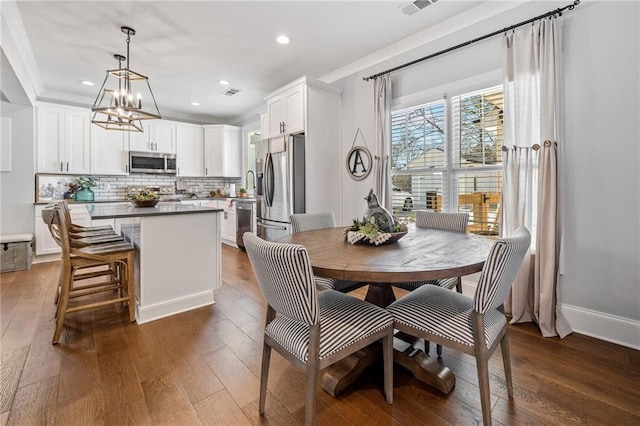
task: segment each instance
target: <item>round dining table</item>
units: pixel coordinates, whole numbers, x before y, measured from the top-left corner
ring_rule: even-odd
[[[301,244],[307,249],[314,275],[349,281],[367,282],[368,288],[365,300],[384,308],[394,301],[393,283],[433,280],[441,278],[459,277],[481,271],[492,244],[492,240],[474,234],[409,226],[407,234],[397,241],[389,244],[376,246],[368,243],[349,244],[345,238],[346,227],[329,228],[293,233],[278,242]],[[396,334],[394,341],[394,361],[411,371],[416,378],[446,394],[452,390],[455,384],[455,376],[437,357],[431,356],[421,348],[421,342]],[[373,347],[372,351],[361,351],[328,368],[323,379],[323,388],[334,397],[354,381],[367,366],[373,363],[378,355],[379,349]]]

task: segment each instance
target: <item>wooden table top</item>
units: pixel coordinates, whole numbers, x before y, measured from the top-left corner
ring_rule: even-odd
[[[410,227],[408,233],[398,242],[380,246],[365,244],[353,245],[345,241],[344,235],[345,227],[331,228],[295,233],[278,241],[280,242],[300,244],[307,248],[314,273],[321,276],[352,281],[390,283],[427,280],[466,275],[481,271],[493,242],[489,239],[473,234],[422,228]]]

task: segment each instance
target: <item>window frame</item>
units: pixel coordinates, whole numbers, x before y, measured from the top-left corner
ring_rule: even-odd
[[[482,173],[503,172],[503,164],[495,165],[484,165],[477,167],[464,167],[460,165],[460,149],[456,145],[460,139],[453,134],[454,126],[459,123],[453,123],[454,99],[494,90],[500,89],[504,96],[504,88],[501,80],[501,73],[494,71],[475,78],[453,83],[445,87],[414,94],[393,100],[391,111],[392,115],[402,111],[424,107],[434,103],[444,101],[445,126],[444,131],[444,151],[445,159],[443,168],[426,167],[397,170],[391,170],[389,181],[393,186],[393,175],[414,174],[442,173],[442,212],[459,212],[459,197],[452,194],[459,194],[459,180],[461,175],[474,172]],[[435,90],[439,90],[440,96],[436,95]],[[393,150],[391,140],[389,150]]]

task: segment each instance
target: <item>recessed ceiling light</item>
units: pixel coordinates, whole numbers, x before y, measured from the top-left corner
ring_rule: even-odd
[[[193,106],[200,106],[200,103],[198,102],[194,102],[196,101],[189,103]]]
[[[279,44],[289,44],[291,40],[290,39],[290,38],[285,35],[281,35],[277,37],[276,40]]]
[[[229,85],[230,83],[229,81],[225,80],[219,80],[218,83],[222,85]]]
[[[88,86],[94,86],[95,84],[93,82],[85,80],[79,82],[82,84]]]

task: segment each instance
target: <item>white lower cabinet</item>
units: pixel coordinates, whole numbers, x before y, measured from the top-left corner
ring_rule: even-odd
[[[61,253],[61,250],[51,235],[47,225],[42,221],[42,209],[46,206],[42,205],[35,205],[35,239],[36,255],[41,255]],[[91,221],[90,216],[84,204],[79,205],[69,205],[72,223],[83,226],[91,226]]]
[[[218,201],[219,205],[219,208],[224,208],[223,218],[221,228],[221,235],[222,241],[237,248],[236,241],[236,231],[237,227],[236,218],[235,204],[227,208],[224,201]]]
[[[208,200],[206,201],[202,201],[200,205],[203,206],[224,209],[221,216],[221,241],[226,244],[237,248],[236,239],[236,230],[237,228],[235,203],[232,203],[230,207],[227,206],[227,200]]]

